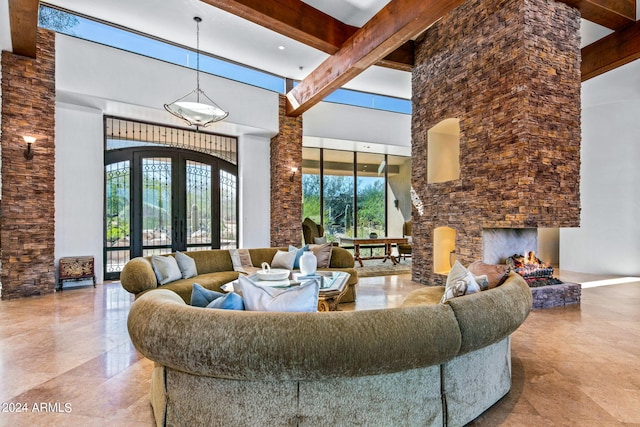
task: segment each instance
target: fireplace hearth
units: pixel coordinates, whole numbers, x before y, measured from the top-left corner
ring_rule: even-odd
[[[514,271],[523,277],[531,289],[534,309],[541,309],[581,303],[581,285],[574,283],[565,283],[554,276],[554,267],[540,260],[533,249],[538,248],[538,230],[533,228],[515,229],[494,229],[483,229],[483,256],[484,262],[496,264],[506,264]]]

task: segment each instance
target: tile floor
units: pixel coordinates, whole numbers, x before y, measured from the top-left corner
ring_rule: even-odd
[[[147,395],[152,364],[136,352],[128,338],[125,321],[133,298],[115,282],[103,285],[73,289],[45,296],[0,302],[0,426],[153,426],[153,419]],[[477,426],[640,426],[640,281],[628,283],[584,289],[582,305],[534,311],[513,336],[513,383],[510,393],[471,424]],[[347,304],[343,309],[373,309],[399,305],[406,294],[422,285],[411,282],[408,276],[361,278],[357,304]],[[562,271],[559,278],[572,281],[601,279]]]

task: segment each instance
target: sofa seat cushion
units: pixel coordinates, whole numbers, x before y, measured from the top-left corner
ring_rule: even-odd
[[[240,273],[233,271],[215,272],[214,273],[202,274],[192,278],[178,280],[156,288],[157,289],[165,289],[173,291],[176,293],[188,304],[190,303],[192,287],[195,282],[207,289],[222,292],[221,286],[237,279]],[[146,291],[136,296],[138,297],[149,291]],[[153,291],[154,289],[149,290]]]
[[[402,304],[402,306],[412,306],[428,304],[439,304],[443,295],[445,290],[445,286],[425,286],[424,288],[415,290],[409,293]]]

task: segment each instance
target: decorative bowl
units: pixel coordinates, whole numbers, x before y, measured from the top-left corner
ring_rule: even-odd
[[[260,280],[269,281],[273,281],[284,280],[288,278],[290,274],[290,271],[286,269],[279,269],[275,269],[265,270],[260,270],[256,272],[257,275]]]

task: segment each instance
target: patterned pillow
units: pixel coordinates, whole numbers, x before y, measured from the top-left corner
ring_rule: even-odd
[[[253,266],[249,251],[248,249],[230,249],[229,251],[231,258],[233,266],[234,271],[243,273],[247,273],[251,270]]]
[[[448,275],[445,287],[445,292],[441,300],[441,304],[452,298],[473,293],[480,292],[481,288],[480,287],[474,278],[473,274],[469,271],[457,261],[456,261]]]
[[[445,287],[445,291],[441,299],[440,303],[445,303],[447,300],[464,295],[467,289],[467,285],[464,281],[460,280],[450,284]]]

